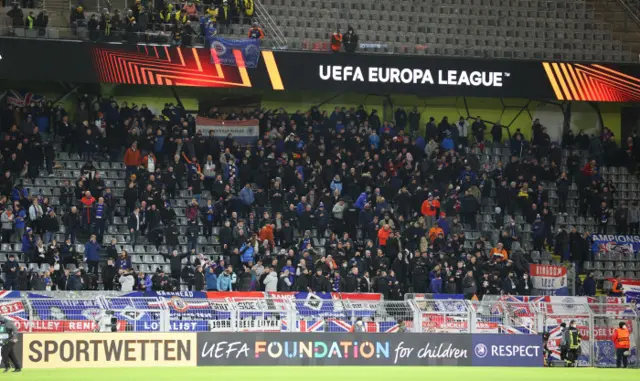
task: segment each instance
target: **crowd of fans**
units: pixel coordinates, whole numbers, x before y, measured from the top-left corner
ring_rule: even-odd
[[[561,171],[562,151],[536,119],[532,125],[533,137],[528,142],[519,130],[503,140],[504,128],[496,123],[489,132],[482,118],[435,121],[433,117],[422,130],[418,108],[395,111],[395,122],[381,121],[376,110],[337,108],[330,112],[312,108],[309,112],[255,109],[232,112],[213,108],[202,113],[216,119],[258,119],[261,133],[256,144],[244,146],[232,137],[199,132],[194,118],[179,105],[168,104],[159,112],[111,98],[82,95],[72,113],[52,104],[32,104],[22,109],[4,105],[0,111],[4,139],[1,145],[3,175],[0,183],[3,243],[22,242],[22,259],[11,255],[3,266],[4,289],[95,289],[101,283],[105,289],[174,290],[184,285],[195,290],[230,290],[379,292],[389,299],[401,299],[406,292],[463,294],[467,297],[506,294],[530,295],[533,290],[528,271],[532,259],[516,220],[520,216],[530,224],[534,251],[548,250],[580,265],[591,256],[590,233],[556,223],[558,214],[566,214],[570,182],[579,183],[581,212],[595,217],[602,231],[612,224],[619,233],[638,231],[638,208],[616,200],[615,186],[600,175],[599,166],[623,154],[637,158],[636,135],[622,149],[598,151],[596,145],[614,142],[608,129],[599,137],[565,135],[562,145],[570,150],[565,171]],[[30,193],[29,185],[40,176],[52,175],[56,169],[54,145],[60,143],[63,151],[84,158],[80,177],[64,184],[57,206],[44,196]],[[127,245],[155,245],[169,264],[170,272],[142,273],[116,240],[105,241],[105,232],[116,216],[127,223]],[[123,204],[106,185],[93,163],[96,158],[125,164]],[[501,143],[508,141],[512,156],[508,163],[481,166],[478,154],[488,145]],[[180,233],[172,203],[181,190],[193,196],[185,210],[187,250],[181,253]],[[491,197],[496,204],[491,229],[500,232],[494,240],[490,231],[479,231],[478,214]],[[543,182],[557,182],[558,210],[553,209]],[[216,255],[205,255],[199,237],[215,240],[218,245]],[[581,168],[576,148],[590,148],[594,159]],[[19,266],[18,262],[49,264],[49,270],[38,273]],[[33,122],[44,115],[49,132],[45,138]],[[65,242],[54,240],[63,225]],[[77,243],[85,245],[82,253],[77,252]],[[77,266],[71,273],[67,265]]]
[[[199,0],[177,1],[148,1],[136,0],[131,6],[122,10],[113,8],[108,0],[104,9],[89,13],[81,2],[71,8],[69,19],[70,27],[76,35],[95,41],[109,42],[126,40],[132,43],[141,42],[170,42],[177,45],[191,45],[196,42],[195,38],[204,37],[215,34],[229,34],[231,24],[252,24],[255,8],[254,0],[215,0],[203,5]],[[22,5],[15,1],[7,14],[11,18],[12,27],[38,31],[40,35],[44,35],[49,22],[48,10],[43,9],[37,13],[30,11],[26,15],[22,7],[33,8],[33,4],[23,0]]]
[[[175,44],[182,45],[192,45],[195,37],[203,37],[213,34],[230,34],[230,24],[250,24],[254,14],[255,8],[254,0],[216,0],[205,5],[196,0],[182,1],[163,1],[159,6],[150,1],[144,3],[140,0],[136,0],[132,7],[122,10],[116,9],[112,11],[110,5],[100,12],[87,16],[82,5],[77,6],[71,10],[70,21],[72,28],[86,27],[91,41],[120,41],[124,39],[133,43],[138,42],[166,42],[166,38],[170,36],[170,41]]]

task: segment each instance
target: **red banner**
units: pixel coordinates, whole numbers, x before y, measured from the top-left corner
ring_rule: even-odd
[[[44,333],[49,332],[53,333],[56,332],[95,332],[98,327],[96,321],[86,320],[36,320],[32,321],[14,321],[15,324],[20,332]],[[124,331],[126,326],[126,321],[118,321],[118,331]]]

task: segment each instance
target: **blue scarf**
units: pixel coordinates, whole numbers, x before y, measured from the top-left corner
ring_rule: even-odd
[[[96,218],[102,218],[103,216],[105,205],[103,204],[96,204],[96,210],[95,214]]]

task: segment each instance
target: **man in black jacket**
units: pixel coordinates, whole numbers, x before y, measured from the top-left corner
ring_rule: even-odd
[[[127,226],[129,230],[130,236],[130,242],[133,248],[135,249],[136,244],[140,234],[141,224],[142,226],[142,220],[140,214],[140,208],[136,207],[133,212],[128,219]]]
[[[64,224],[66,228],[66,238],[71,240],[71,243],[75,244],[76,240],[76,235],[80,226],[81,222],[80,215],[78,212],[77,207],[73,206],[68,214],[64,218]]]
[[[386,271],[382,270],[383,271],[380,271],[377,278],[375,282],[375,291],[383,295],[385,300],[389,300],[390,285],[388,280]]]
[[[190,253],[178,254],[177,250],[173,250],[171,255],[164,255],[165,260],[169,260],[170,264],[171,277],[180,281],[181,276],[182,263],[182,259],[186,258],[189,255],[195,255],[195,250],[192,250]]]
[[[18,289],[16,280],[17,280],[18,273],[19,269],[19,265],[16,259],[14,254],[10,254],[8,260],[4,265],[2,270],[5,274],[5,278],[4,287],[5,290],[14,290]]]
[[[352,293],[353,292],[358,292],[359,290],[358,268],[357,267],[353,267],[350,272],[345,278],[345,284],[344,291]]]
[[[318,268],[316,273],[317,274],[313,276],[311,283],[311,290],[314,292],[329,292],[329,284],[326,278],[323,273],[321,268]]]
[[[357,48],[359,39],[353,28],[350,26],[348,27],[348,31],[343,37],[343,44],[346,52],[353,53]]]
[[[178,238],[179,236],[179,231],[177,226],[172,222],[164,229],[165,245],[166,243],[168,253],[172,253],[179,244]]]
[[[102,268],[102,278],[105,291],[110,291],[114,289],[114,279],[118,272],[115,266],[112,258],[108,258],[107,265]]]

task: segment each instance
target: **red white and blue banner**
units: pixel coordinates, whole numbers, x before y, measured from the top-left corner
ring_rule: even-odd
[[[382,298],[380,294],[283,292],[132,292],[104,299],[57,299],[50,296],[28,291],[29,306],[25,306],[20,298],[20,292],[5,291],[0,294],[0,312],[14,321],[21,332],[93,332],[97,327],[96,321],[107,308],[116,312],[119,331],[160,331],[159,311],[168,308],[170,315],[169,330],[183,332],[227,332],[231,331],[250,332],[276,332],[292,330],[303,332],[351,332],[354,320],[359,317],[366,318],[374,316]],[[388,321],[367,321],[366,332],[394,332],[398,330],[398,323],[392,319]],[[296,308],[298,318],[294,321],[287,320],[282,314],[292,306]],[[232,323],[232,315],[238,320]],[[295,323],[295,327],[288,326]]]
[[[627,302],[630,303],[634,301],[638,303],[638,307],[640,310],[640,280],[623,279],[621,282],[623,287],[622,290]]]
[[[636,235],[601,235],[597,234],[592,236],[593,241],[592,250],[595,253],[600,252],[604,253],[615,252],[626,254],[632,254],[640,251],[640,236]]]
[[[16,107],[24,107],[28,106],[32,103],[39,103],[45,100],[44,96],[39,95],[31,92],[18,91],[14,90],[8,90],[6,97],[6,104]]]
[[[539,295],[558,296],[568,296],[567,270],[564,266],[545,265],[531,264],[530,269],[531,277],[534,289],[538,291],[535,293]]]

